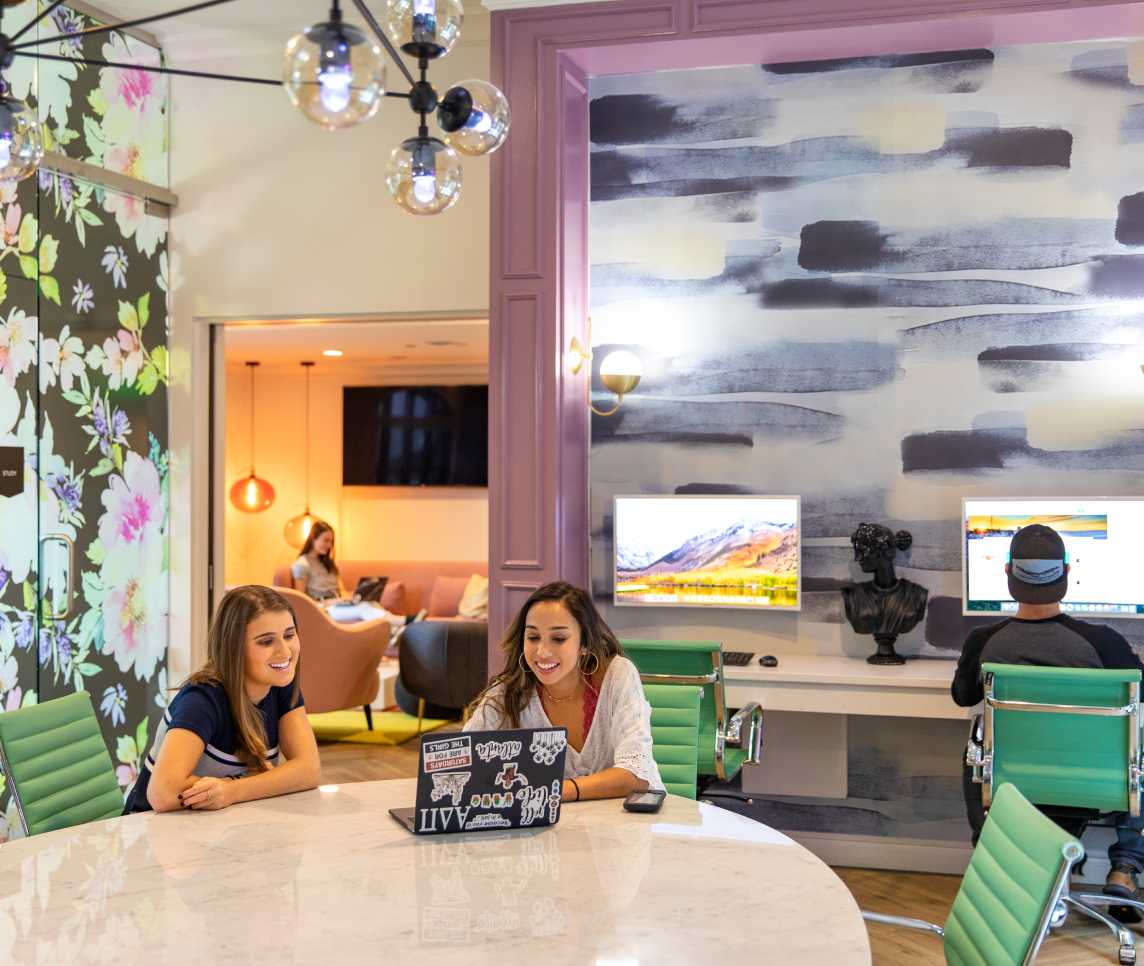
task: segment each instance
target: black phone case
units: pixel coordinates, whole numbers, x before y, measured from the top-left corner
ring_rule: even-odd
[[[648,791],[632,793],[624,800],[623,806],[626,811],[636,812],[653,813],[658,812],[661,807],[666,796],[665,792],[657,790],[648,790]],[[648,804],[630,800],[634,797],[639,798],[649,794],[656,794],[659,800],[654,804]]]

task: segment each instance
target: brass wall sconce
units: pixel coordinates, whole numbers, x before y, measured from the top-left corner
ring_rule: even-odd
[[[604,386],[617,397],[615,405],[606,410],[600,410],[590,403],[590,410],[598,416],[610,416],[617,412],[623,401],[623,397],[635,389],[641,381],[643,370],[642,364],[638,356],[627,350],[617,350],[610,353],[603,359],[600,369],[600,379]],[[584,365],[591,361],[591,352],[583,347],[577,337],[572,337],[566,356],[566,363],[572,375],[578,374]]]

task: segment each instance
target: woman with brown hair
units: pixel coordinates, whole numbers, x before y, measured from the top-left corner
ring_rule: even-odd
[[[500,644],[506,656],[506,666],[469,708],[465,731],[566,727],[568,744],[565,762],[564,801],[622,797],[634,791],[664,788],[652,754],[651,712],[635,665],[623,655],[620,643],[599,614],[588,593],[565,582],[553,582],[538,589],[528,598]]]
[[[320,777],[320,759],[297,682],[300,647],[293,611],[284,596],[268,587],[252,585],[231,589],[222,600],[209,629],[207,664],[188,679],[168,706],[124,812],[219,809],[238,802],[269,797],[316,787]]]
[[[416,615],[406,616],[391,613],[378,602],[351,600],[342,581],[334,556],[335,535],[332,526],[321,520],[315,520],[300,555],[291,566],[292,589],[305,593],[324,607],[328,616],[337,623],[352,623],[375,620],[387,620],[395,634],[408,624],[426,617],[428,612],[424,609]]]

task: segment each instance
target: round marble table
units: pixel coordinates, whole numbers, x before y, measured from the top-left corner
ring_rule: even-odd
[[[390,818],[388,808],[413,804],[414,782],[405,780],[348,784],[229,808],[221,812],[134,815],[0,845],[0,963],[229,964],[452,963],[543,964],[791,963],[870,964],[866,929],[850,892],[825,864],[781,833],[721,809],[670,796],[656,815],[626,813],[618,800],[568,804],[555,828],[415,838]]]

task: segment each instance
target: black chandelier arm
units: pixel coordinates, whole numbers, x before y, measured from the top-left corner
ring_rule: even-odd
[[[210,72],[204,72],[109,61],[92,58],[77,58],[20,50],[15,52],[17,56],[43,60],[48,60],[141,71],[160,74],[219,80],[268,86],[282,86],[282,80],[241,76]]]
[[[363,0],[351,0],[372,31],[376,36],[408,82],[412,88],[416,84],[416,80],[406,64],[392,44],[376,19]]]
[[[391,91],[385,91],[384,94],[386,97],[399,98],[406,100],[410,100],[410,95],[407,91],[406,93]]]
[[[18,50],[35,46],[96,35],[151,23],[231,2],[235,0],[205,0],[192,5],[161,13],[108,25],[100,25],[69,33],[59,34],[49,37],[43,37],[17,44],[12,43],[12,49]],[[56,0],[38,17],[14,36],[12,40],[16,40],[35,24],[41,18],[65,0]]]
[[[50,15],[55,9],[63,4],[66,0],[54,0],[33,19],[12,36],[11,41],[15,41],[32,29],[46,17]]]

